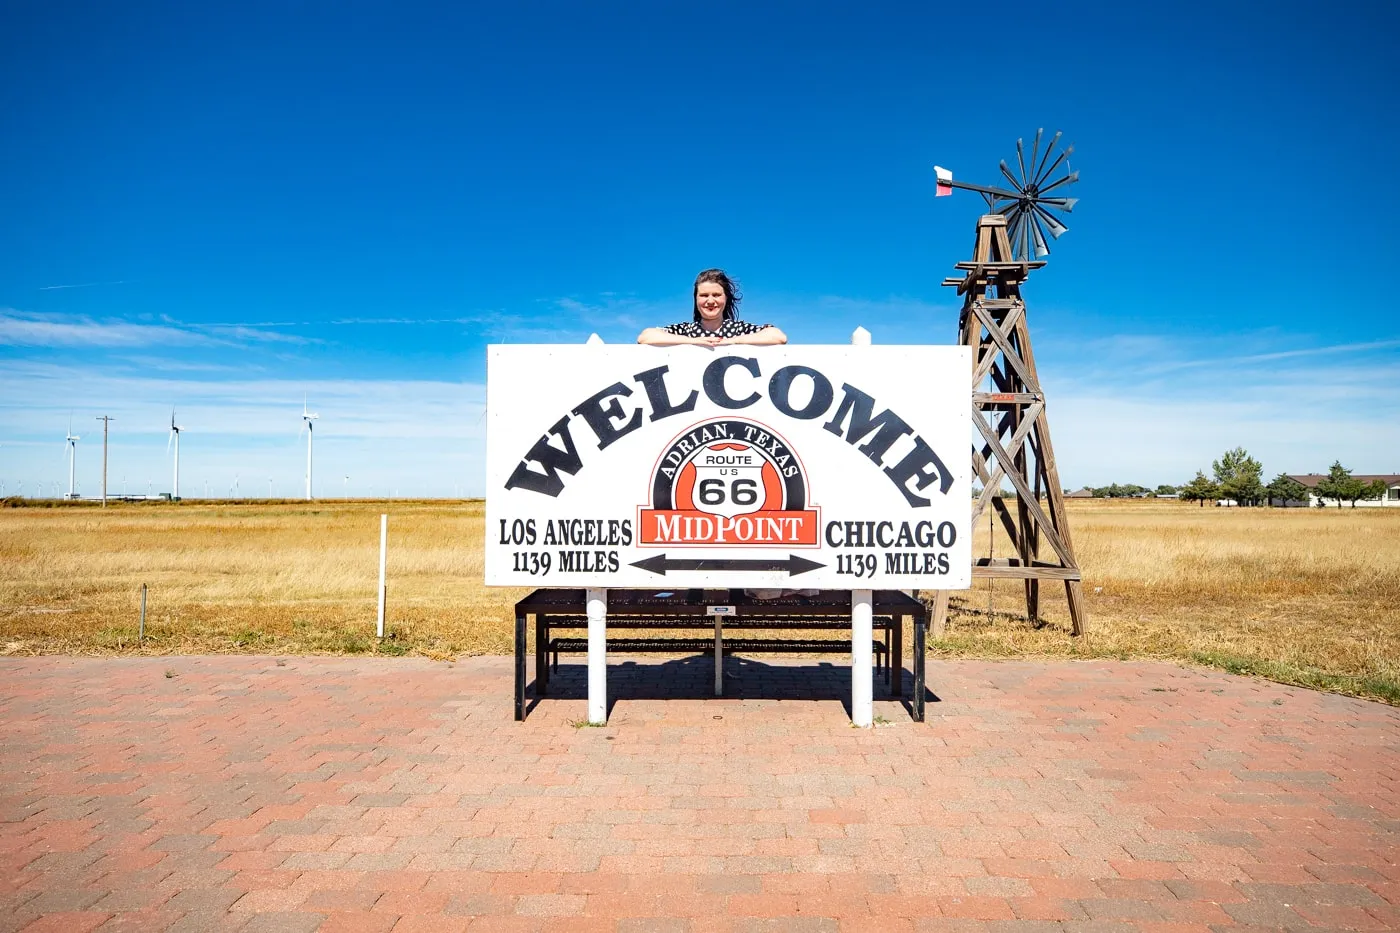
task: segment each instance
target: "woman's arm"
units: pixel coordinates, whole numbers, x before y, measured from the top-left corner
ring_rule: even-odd
[[[758,345],[762,346],[771,345],[782,345],[787,343],[787,338],[784,332],[772,325],[767,325],[752,333],[724,339],[720,345],[735,344]]]
[[[718,337],[691,337],[670,333],[666,328],[656,327],[643,329],[636,342],[643,345],[662,346],[691,345],[695,344],[713,346],[720,342]]]

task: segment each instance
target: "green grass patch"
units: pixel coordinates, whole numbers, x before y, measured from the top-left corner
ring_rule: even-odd
[[[1294,665],[1286,662],[1215,651],[1217,652],[1194,652],[1191,657],[1194,662],[1238,675],[1257,676],[1280,683],[1377,699],[1393,704],[1400,704],[1400,680],[1385,674],[1353,675],[1327,672],[1316,668]]]

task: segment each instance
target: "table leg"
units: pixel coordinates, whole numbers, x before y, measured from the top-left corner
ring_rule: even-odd
[[[714,695],[720,698],[723,694],[723,654],[722,631],[722,618],[717,616],[714,623],[715,633],[714,664]]]
[[[924,613],[915,616],[915,626],[913,651],[914,685],[914,695],[912,699],[913,717],[916,722],[925,722],[925,711],[926,675],[925,668],[927,619]]]
[[[517,612],[515,626],[515,705],[514,718],[517,722],[524,721],[526,704],[525,699],[526,635],[526,618],[524,613]]]
[[[897,698],[902,696],[903,626],[906,616],[893,616],[894,627],[892,632],[889,664],[891,664],[891,695]]]
[[[535,668],[536,688],[535,692],[537,697],[544,697],[547,692],[548,668],[548,659],[547,646],[549,637],[548,632],[548,617],[543,614],[537,613],[535,617]]]

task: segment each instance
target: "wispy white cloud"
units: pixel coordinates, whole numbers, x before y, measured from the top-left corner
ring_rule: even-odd
[[[99,321],[77,316],[26,313],[10,309],[0,310],[0,345],[39,347],[127,347],[161,345],[189,346],[212,343],[209,336],[177,327],[133,323],[125,321]]]
[[[1376,341],[1340,344],[1247,354],[1228,357],[1217,357],[1187,360],[1178,360],[1162,364],[1154,369],[1158,372],[1167,372],[1184,369],[1216,366],[1237,367],[1299,358],[1364,353],[1374,351],[1400,348],[1400,338]]]
[[[42,291],[72,289],[96,287],[113,285],[126,284],[126,280],[117,280],[115,281],[73,284],[56,285],[39,287],[37,290]]]
[[[128,364],[138,369],[164,373],[178,372],[191,373],[221,373],[226,374],[239,373],[245,376],[263,371],[263,367],[255,363],[245,362],[236,365],[211,361],[179,359],[152,355],[139,355],[130,354],[112,357],[115,361]]]
[[[283,343],[301,345],[324,342],[318,339],[245,326],[208,326],[197,328],[230,342],[239,342],[252,341],[270,343]]]
[[[0,345],[24,347],[87,347],[96,348],[234,346],[250,342],[290,343],[298,345],[319,342],[314,338],[292,335],[243,325],[192,325],[166,318],[156,324],[120,319],[97,320],[87,316],[29,312],[9,308],[0,310]]]

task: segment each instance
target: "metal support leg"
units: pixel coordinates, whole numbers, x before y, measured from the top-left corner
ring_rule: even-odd
[[[922,613],[915,618],[913,669],[914,667],[914,694],[912,699],[913,717],[916,722],[925,722],[925,702],[926,684],[925,675],[926,637],[927,619]]]
[[[720,698],[723,694],[723,663],[722,618],[717,616],[714,623],[715,631],[714,666],[714,695]]]
[[[515,627],[515,722],[524,721],[526,704],[525,697],[526,639],[526,615],[517,611]]]
[[[535,629],[535,694],[537,698],[546,696],[549,667],[547,649],[548,643],[548,626],[547,617],[543,614],[536,614]]]
[[[894,625],[891,637],[891,695],[897,698],[902,696],[903,628],[905,616],[892,616]]]

